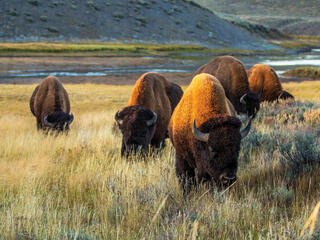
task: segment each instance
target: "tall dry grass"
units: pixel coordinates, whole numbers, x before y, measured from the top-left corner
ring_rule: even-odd
[[[35,120],[29,110],[28,101],[35,86],[1,85],[0,94],[0,239],[297,239],[312,210],[320,198],[320,168],[315,155],[320,153],[319,144],[320,128],[304,119],[304,113],[320,109],[320,100],[275,104],[264,104],[256,120],[250,135],[243,141],[239,161],[238,181],[232,188],[224,192],[209,190],[204,186],[184,198],[178,184],[174,168],[174,150],[169,142],[162,153],[150,153],[146,160],[133,156],[130,160],[121,159],[120,154],[121,137],[112,131],[114,113],[126,103],[132,87],[128,86],[122,87],[98,85],[66,85],[75,119],[68,134],[59,136],[45,135],[37,131]],[[315,230],[319,229],[319,225],[315,224]],[[298,148],[303,144],[304,148]]]

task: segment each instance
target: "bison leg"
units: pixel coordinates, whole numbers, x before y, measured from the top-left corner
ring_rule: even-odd
[[[163,138],[162,140],[156,139],[153,138],[151,141],[151,146],[156,148],[163,149],[165,146],[165,141]]]
[[[123,157],[127,157],[129,155],[125,152],[126,148],[125,150],[125,145],[123,141],[122,140],[121,153],[122,158]]]
[[[197,168],[198,172],[197,173],[197,182],[198,184],[205,183],[211,180],[211,179],[210,175],[205,172],[205,171],[200,168]]]
[[[183,189],[184,195],[188,194],[193,186],[195,185],[195,170],[189,166],[186,160],[182,157],[178,155],[176,155],[176,173],[180,184]]]

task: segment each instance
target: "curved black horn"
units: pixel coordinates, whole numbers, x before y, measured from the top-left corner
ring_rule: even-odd
[[[196,119],[194,119],[192,130],[194,137],[198,140],[204,142],[208,142],[209,138],[209,133],[203,133],[199,130],[197,129],[196,124]]]
[[[154,111],[153,113],[153,118],[152,119],[147,121],[147,126],[149,127],[154,125],[155,123],[156,125],[157,119],[158,118],[156,113]]]
[[[71,113],[70,118],[68,122],[68,124],[71,124],[72,123],[74,119],[74,115],[72,114]]]
[[[115,115],[115,119],[118,124],[118,125],[122,125],[122,119],[120,119],[120,115],[118,110],[117,113]]]
[[[245,98],[247,95],[247,93],[243,95],[240,99],[240,103],[245,104],[246,104]]]
[[[249,121],[249,122],[245,128],[240,131],[241,137],[242,138],[246,137],[250,131],[253,118],[252,116]]]
[[[47,118],[48,118],[48,115],[45,115],[44,120],[45,125],[52,127],[54,126],[54,123],[49,122]]]
[[[117,111],[115,115],[115,120],[117,120],[118,121],[120,117],[119,115],[119,111]]]

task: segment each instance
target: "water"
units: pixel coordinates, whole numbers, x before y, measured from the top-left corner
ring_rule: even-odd
[[[36,69],[26,70],[25,71],[19,70],[9,70],[7,74],[0,74],[0,78],[26,78],[45,77],[49,75],[53,75],[58,77],[71,76],[75,77],[80,76],[78,77],[85,76],[105,76],[115,74],[133,73],[156,72],[160,73],[169,72],[189,72],[185,69],[170,69],[162,68],[159,65],[158,68],[146,67],[129,67],[109,69],[105,69],[98,71],[89,71],[79,70],[73,69],[69,71],[59,70]]]
[[[188,60],[183,60],[171,63],[169,60],[167,64],[158,64],[145,66],[107,67],[109,68],[86,66],[80,68],[75,66],[70,66],[55,68],[56,67],[47,68],[31,69],[26,70],[20,69],[8,69],[0,72],[0,79],[6,83],[10,83],[12,79],[37,78],[43,78],[49,75],[54,75],[59,77],[63,77],[67,76],[72,77],[86,77],[103,76],[119,74],[141,73],[150,72],[157,72],[161,73],[170,72],[176,73],[185,72],[193,72],[200,66],[211,60],[213,57],[208,55],[204,56],[197,54],[184,54],[183,57],[188,57]],[[274,68],[279,75],[291,69],[310,66],[315,67],[320,67],[320,49],[312,49],[311,52],[297,55],[277,56],[242,56],[238,57],[244,64],[247,69],[255,64],[260,63],[266,64]],[[152,59],[152,57],[141,57],[147,59]]]

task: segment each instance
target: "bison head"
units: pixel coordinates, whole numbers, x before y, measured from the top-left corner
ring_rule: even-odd
[[[196,120],[194,120],[192,131],[195,139],[195,151],[198,159],[197,160],[204,169],[207,174],[216,182],[219,187],[227,187],[236,181],[236,176],[238,164],[238,158],[241,139],[245,137],[249,133],[251,125],[252,117],[250,120],[246,128],[240,131],[241,122],[238,118],[230,116],[221,116],[203,123],[198,129],[196,126]]]
[[[279,95],[279,99],[287,100],[288,99],[293,99],[294,101],[294,96],[289,93],[290,92],[284,91]]]
[[[70,116],[70,114],[63,112],[55,112],[44,116],[44,124],[46,128],[50,128],[51,130],[55,130],[60,131],[69,130],[69,126],[72,122],[74,119],[74,117],[72,113]]]
[[[123,136],[121,154],[127,156],[131,151],[135,152],[140,149],[143,151],[147,150],[155,131],[156,127],[158,121],[157,114],[145,107],[136,105],[124,108],[121,112],[116,112],[115,118],[121,131]]]
[[[254,93],[250,92],[249,92],[245,94],[240,98],[240,103],[242,104],[241,108],[241,112],[248,114],[248,116],[255,116],[258,111],[259,111],[260,107],[260,96]]]

